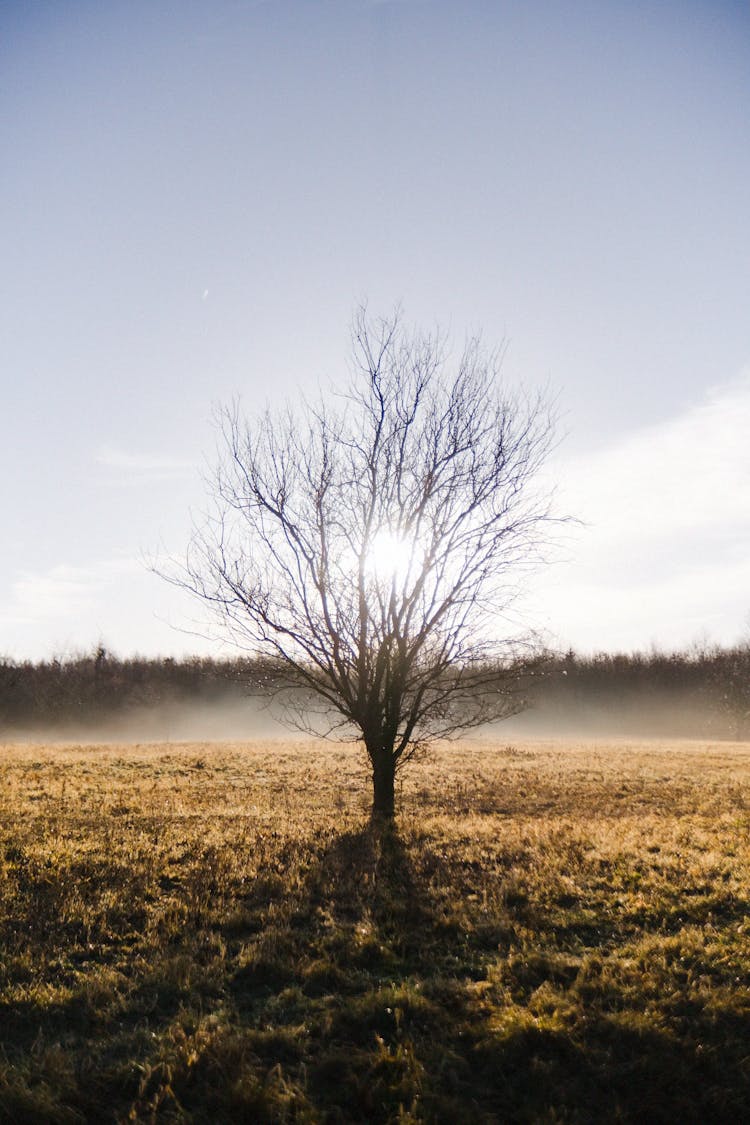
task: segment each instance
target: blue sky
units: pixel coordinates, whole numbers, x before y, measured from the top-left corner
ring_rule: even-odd
[[[0,5],[0,214],[2,255],[0,465],[4,530],[0,569],[0,655],[38,658],[90,648],[100,640],[121,654],[212,651],[205,641],[183,632],[201,611],[143,567],[144,554],[182,551],[204,494],[200,473],[214,446],[212,406],[239,392],[249,412],[345,375],[350,316],[360,299],[385,312],[401,301],[409,321],[508,342],[506,377],[558,391],[564,436],[551,469],[564,507],[586,521],[530,589],[524,612],[554,642],[587,650],[684,645],[701,638],[731,643],[747,633],[750,598],[750,5],[726,2],[471,2],[343,0],[89,3],[57,1]]]

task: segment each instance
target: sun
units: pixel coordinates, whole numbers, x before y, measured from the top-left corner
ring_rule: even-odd
[[[372,578],[379,582],[403,581],[407,579],[414,562],[414,543],[405,539],[387,528],[382,528],[376,532],[369,545],[367,556],[367,569]]]

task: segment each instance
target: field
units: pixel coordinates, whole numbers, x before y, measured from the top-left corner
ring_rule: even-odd
[[[247,744],[9,745],[0,750],[0,1120],[14,1122],[409,1122],[737,1122],[750,1119],[750,743],[505,742],[501,739],[443,746],[404,773],[396,832],[377,832],[368,825],[370,790],[365,765],[351,747],[276,740]]]

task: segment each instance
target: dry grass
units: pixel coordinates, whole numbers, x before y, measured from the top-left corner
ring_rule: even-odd
[[[368,828],[369,782],[355,751],[318,744],[271,741],[246,745],[6,746],[0,752],[0,1119],[16,1123],[162,1121],[736,1122],[750,1119],[750,805],[750,745],[466,742],[439,750],[405,774],[397,833],[378,835]]]

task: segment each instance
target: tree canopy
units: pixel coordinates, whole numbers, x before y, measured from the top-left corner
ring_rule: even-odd
[[[360,309],[352,330],[352,369],[348,385],[331,396],[247,420],[237,402],[220,411],[221,453],[212,486],[214,513],[196,533],[188,553],[183,583],[215,608],[235,641],[255,651],[272,654],[306,692],[305,721],[324,718],[329,732],[337,727],[357,733],[373,766],[375,812],[392,816],[394,771],[425,743],[516,710],[516,698],[503,690],[497,668],[509,656],[507,615],[524,573],[552,521],[549,497],[536,478],[550,447],[554,424],[545,397],[509,390],[500,379],[501,352],[487,351],[475,336],[453,363],[441,335],[407,331],[399,315],[375,320]]]

